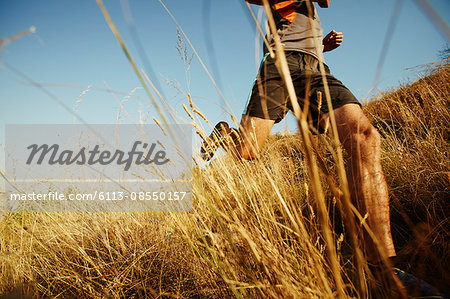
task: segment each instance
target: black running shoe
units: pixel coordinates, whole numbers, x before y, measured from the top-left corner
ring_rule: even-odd
[[[422,298],[445,299],[446,297],[431,286],[413,275],[405,272],[397,268],[393,268],[394,273],[405,288],[408,295],[414,298]]]
[[[224,141],[225,137],[230,133],[230,129],[228,123],[222,121],[217,123],[214,128],[212,132],[209,136],[207,140],[203,141],[200,151],[201,158],[206,161],[209,161],[213,157],[217,150],[220,146],[224,147]]]

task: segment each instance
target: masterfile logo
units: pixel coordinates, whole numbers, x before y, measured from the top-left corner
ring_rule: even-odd
[[[39,146],[36,144],[32,144],[26,148],[30,150],[30,154],[26,162],[29,166],[32,162],[37,155],[35,163],[39,165],[43,164],[45,157],[47,165],[70,165],[75,163],[78,165],[93,165],[97,163],[103,165],[107,165],[115,162],[119,165],[125,165],[124,170],[128,171],[134,161],[137,165],[154,163],[157,165],[163,165],[170,161],[170,159],[166,158],[166,152],[163,150],[157,150],[155,154],[154,154],[156,143],[149,145],[140,141],[135,141],[130,151],[126,152],[116,149],[113,153],[109,150],[99,151],[100,145],[95,145],[92,150],[87,150],[86,147],[82,147],[78,152],[68,149],[60,151],[60,147],[57,143],[50,146],[47,144],[43,144]],[[143,150],[147,149],[147,152],[144,157],[144,151],[139,151],[138,149],[141,145]]]
[[[191,125],[168,125],[162,130],[158,125],[7,125],[6,130],[6,176],[9,183],[6,187],[6,210],[16,211],[19,204],[26,211],[86,211],[189,211],[191,207],[191,164],[192,158]],[[68,202],[72,203],[69,209]]]

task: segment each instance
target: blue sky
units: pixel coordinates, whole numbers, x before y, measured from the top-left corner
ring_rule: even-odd
[[[42,1],[21,0],[13,1],[0,0],[0,37],[9,37],[32,26],[36,27],[36,32],[6,45],[0,55],[0,141],[2,145],[0,160],[2,166],[4,157],[3,149],[5,124],[74,123],[74,116],[39,89],[28,84],[10,68],[16,69],[44,87],[88,123],[116,123],[120,102],[124,108],[119,119],[123,123],[135,123],[141,118],[158,118],[130,65],[106,23],[95,1],[46,0]],[[151,79],[158,80],[167,101],[184,119],[188,119],[180,105],[188,100],[179,90],[185,93],[190,92],[194,102],[210,121],[230,120],[230,112],[239,118],[257,71],[261,51],[254,46],[261,43],[243,0],[222,1],[204,0],[166,0],[165,3],[177,20],[218,82],[231,110],[227,109],[194,55],[187,80],[184,64],[177,51],[177,27],[157,0],[129,2],[137,34],[154,71]],[[332,73],[351,89],[359,99],[364,100],[371,91],[379,57],[396,1],[384,0],[375,1],[348,0],[332,1],[329,9],[318,9],[325,34],[333,29],[344,32],[344,41],[341,47],[325,56]],[[384,89],[417,78],[417,71],[406,69],[438,60],[438,52],[445,48],[447,42],[412,0],[404,0],[390,46],[380,78],[379,89]],[[124,16],[121,1],[105,1],[105,5],[139,66],[144,67]],[[446,0],[430,0],[447,22],[450,18],[450,2]],[[287,127],[296,128],[288,121],[275,126],[274,131]],[[136,88],[133,98],[125,96]],[[105,88],[120,92],[107,92]],[[259,7],[253,6],[257,15]],[[194,53],[188,47],[188,55]]]

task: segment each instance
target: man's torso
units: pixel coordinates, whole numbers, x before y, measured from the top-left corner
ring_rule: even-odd
[[[272,10],[277,28],[278,34],[286,51],[298,51],[310,54],[323,61],[323,52],[322,41],[323,35],[320,21],[313,3],[311,3],[309,12],[307,2],[304,0],[290,0],[288,1],[279,1],[272,6]],[[270,43],[273,44],[273,38],[271,38]]]

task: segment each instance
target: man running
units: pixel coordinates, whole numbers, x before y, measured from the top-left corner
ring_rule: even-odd
[[[380,158],[380,135],[363,113],[360,104],[356,98],[340,81],[330,74],[328,66],[324,65],[340,141],[350,157],[346,165],[350,190],[354,205],[361,208],[361,215],[368,214],[367,222],[380,243],[387,257],[394,258],[396,254],[391,234],[388,189],[382,169]],[[323,53],[333,50],[340,46],[343,40],[343,34],[333,30],[323,38],[321,23],[314,5],[306,0],[289,1],[271,0],[270,3],[278,34],[284,49],[290,72],[300,106],[303,107],[302,99],[309,96],[309,113],[308,117],[311,129],[315,133],[323,133],[329,111],[325,100],[322,105],[318,99],[318,91],[325,95],[322,75],[319,69],[321,63],[325,63]],[[223,122],[218,123],[210,137],[221,138],[231,134],[234,143],[232,147],[223,147],[239,158],[249,160],[255,159],[260,151],[274,124],[280,122],[289,110],[293,109],[282,78],[275,64],[275,59],[267,53],[264,57],[240,123],[239,131],[229,128],[227,123]],[[211,159],[218,146],[205,140],[201,149],[202,157],[206,160]],[[380,258],[373,244],[369,244],[367,255],[369,263],[381,265]],[[400,274],[408,275],[408,279],[413,279],[415,285],[418,279],[403,272],[395,272],[407,289],[408,285]],[[330,0],[311,0],[317,2],[320,7],[325,8],[329,7]],[[263,5],[263,0],[245,0],[252,4]],[[274,45],[274,38],[269,38],[270,47]],[[310,94],[305,95],[308,89]],[[265,52],[269,51],[265,46]]]

